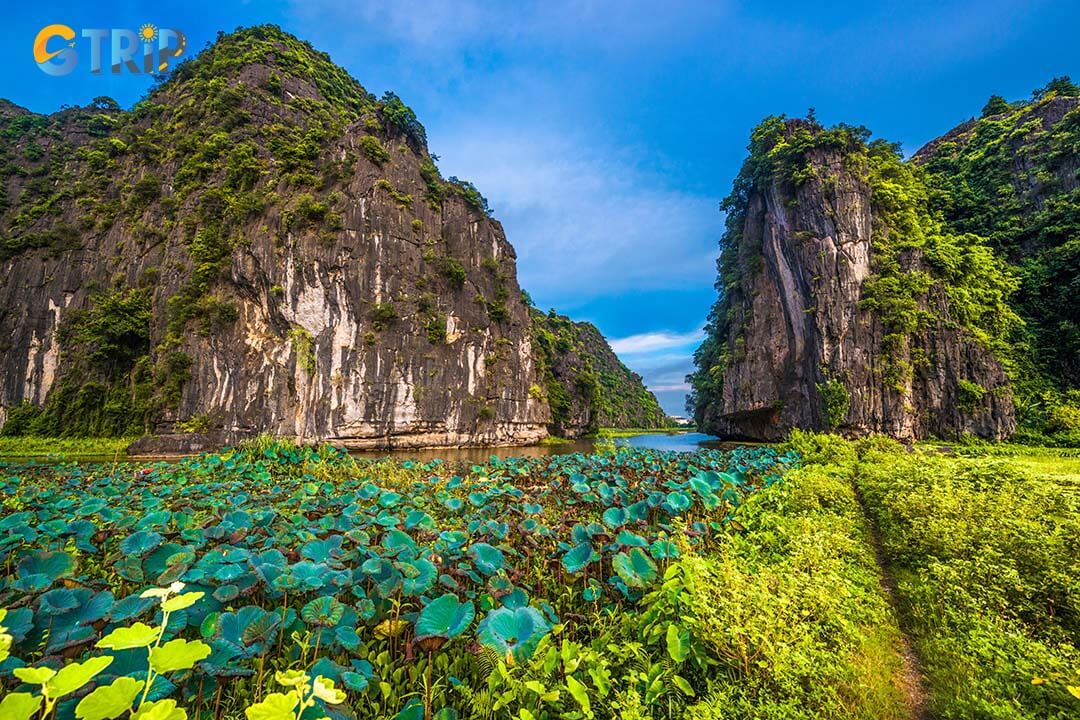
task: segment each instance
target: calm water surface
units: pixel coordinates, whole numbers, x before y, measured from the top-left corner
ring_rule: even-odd
[[[422,462],[439,459],[451,462],[482,463],[494,457],[501,459],[513,457],[542,457],[578,453],[591,453],[595,451],[597,439],[581,439],[565,443],[527,446],[417,449],[404,448],[387,451],[355,451],[351,453],[354,457],[374,459],[388,457],[398,460],[416,460]],[[702,448],[719,449],[729,449],[746,444],[721,441],[710,435],[694,432],[663,433],[655,432],[613,439],[616,445],[680,452],[692,452]],[[0,460],[0,464],[30,461],[72,461],[82,463],[94,463],[124,461],[128,459],[125,455],[107,456],[62,454],[46,458],[42,456],[8,457]],[[183,456],[147,457],[132,459],[137,462],[151,462],[157,460],[175,460]]]
[[[353,456],[367,458],[389,457],[400,460],[411,459],[423,462],[439,458],[449,462],[465,461],[470,462],[484,462],[493,457],[501,459],[513,457],[541,457],[577,453],[592,453],[597,442],[593,439],[583,439],[559,444],[505,447],[447,448],[421,449],[402,449],[387,451],[375,451],[353,452]],[[729,449],[739,444],[720,441],[715,437],[701,433],[648,433],[614,439],[616,445],[682,452],[690,452],[703,448]]]

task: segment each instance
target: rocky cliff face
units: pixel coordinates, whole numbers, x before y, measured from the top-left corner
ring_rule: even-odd
[[[920,177],[885,143],[867,144],[866,132],[849,128],[826,130],[812,121],[788,121],[772,118],[754,131],[750,158],[725,204],[729,219],[720,262],[721,297],[710,319],[708,338],[697,353],[692,398],[700,428],[720,435],[776,441],[792,428],[837,429],[848,434],[886,433],[899,438],[956,437],[967,432],[996,439],[1010,434],[1015,424],[1008,379],[993,351],[1013,316],[1002,303],[1011,282],[977,239],[945,235],[928,214],[926,191]],[[991,297],[972,298],[971,284],[981,284]]]
[[[551,433],[563,437],[575,437],[595,432],[603,427],[634,428],[659,428],[666,424],[666,415],[653,394],[644,386],[641,376],[634,373],[620,361],[597,328],[590,323],[574,321],[553,311],[545,313],[532,309],[533,337],[542,385],[539,389],[552,409]]]
[[[212,432],[229,437],[261,431],[363,447],[531,442],[544,437],[551,411],[530,389],[537,384],[528,311],[517,283],[514,251],[475,187],[439,176],[414,113],[391,94],[377,100],[320,52],[273,27],[259,27],[226,36],[185,66],[129,113],[106,101],[41,117],[6,103],[0,110],[4,166],[0,253],[0,417],[11,429],[56,433]]]

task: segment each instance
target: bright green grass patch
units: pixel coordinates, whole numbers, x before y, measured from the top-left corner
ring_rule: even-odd
[[[673,435],[682,434],[695,431],[687,428],[662,427],[658,428],[601,428],[597,434],[600,437],[616,438],[637,436],[647,434],[664,434]]]
[[[571,444],[575,441],[571,440],[571,439],[550,435],[541,440],[538,444],[542,446],[554,446]]]
[[[1080,485],[1080,456],[1072,457],[1051,456],[1036,454],[1025,456],[1017,456],[997,461],[1031,475],[1052,479],[1060,483]]]
[[[0,458],[50,458],[71,460],[86,459],[123,459],[128,445],[132,442],[134,438],[51,438],[26,436],[22,437],[0,437]]]
[[[880,533],[884,553],[895,577],[903,624],[922,663],[930,695],[930,712],[934,718],[993,718],[997,720],[1074,719],[1080,711],[1080,652],[1075,645],[1080,635],[1080,495],[1067,479],[1075,474],[1075,459],[1045,452],[1012,455],[1007,445],[998,457],[950,457],[935,449],[908,450],[891,441],[875,439],[854,443],[796,436],[795,447],[808,457],[815,442],[830,445],[835,454],[828,461],[852,476]]]

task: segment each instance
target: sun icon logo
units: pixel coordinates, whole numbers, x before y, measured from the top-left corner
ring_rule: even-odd
[[[154,41],[158,38],[158,28],[153,24],[147,23],[140,26],[139,35],[140,40],[145,43],[150,43]]]

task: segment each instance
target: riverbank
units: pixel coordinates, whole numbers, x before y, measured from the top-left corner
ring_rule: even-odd
[[[27,436],[18,437],[0,437],[0,459],[8,460],[31,459],[37,458],[76,461],[88,460],[103,461],[117,461],[126,459],[126,449],[135,438],[51,438]]]

